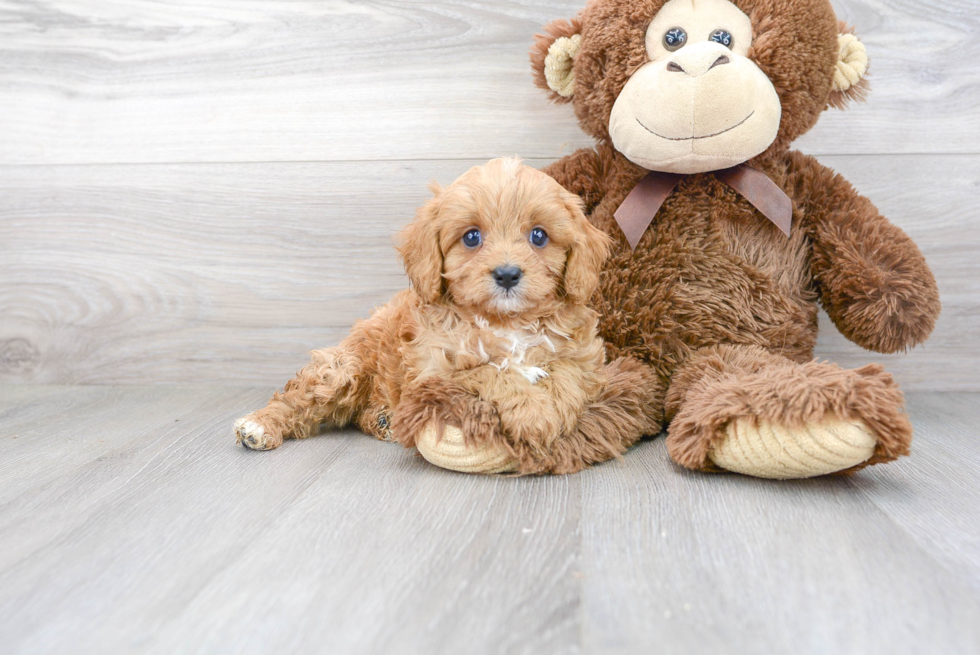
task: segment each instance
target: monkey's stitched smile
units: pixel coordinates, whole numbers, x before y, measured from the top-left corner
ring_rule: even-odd
[[[655,132],[646,126],[637,117],[636,119],[637,123],[646,130],[652,134],[666,140],[677,141],[702,139],[714,137],[732,130],[743,124],[756,112],[754,110],[738,123],[730,127],[715,133],[701,136],[681,137],[668,137]]]

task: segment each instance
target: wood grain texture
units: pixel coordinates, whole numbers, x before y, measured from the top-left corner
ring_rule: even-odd
[[[234,418],[265,400],[265,390],[199,386],[58,387],[0,387],[0,614],[0,652],[13,654],[226,652],[433,653],[752,653],[973,654],[980,645],[980,545],[975,528],[980,500],[979,394],[911,394],[910,407],[917,432],[912,457],[845,477],[781,483],[729,475],[695,474],[670,465],[661,439],[643,443],[625,457],[573,476],[530,478],[469,476],[436,469],[405,449],[348,431],[326,434],[263,454],[234,446],[230,425]]]
[[[907,408],[919,436],[912,445],[913,457],[896,462],[895,469],[873,468],[864,475],[853,478],[857,488],[895,523],[903,527],[921,548],[976,589],[980,591],[980,560],[970,554],[980,553],[980,504],[972,501],[970,490],[980,477],[980,441],[977,436],[980,419],[980,403],[964,401],[966,397],[956,394],[911,394]],[[934,424],[943,426],[933,438]],[[958,526],[974,526],[962,531]]]
[[[338,343],[353,323],[407,284],[392,248],[393,236],[427,196],[426,183],[433,178],[446,184],[478,160],[438,162],[398,162],[37,167],[0,167],[0,317],[0,380],[76,384],[215,382],[279,386],[305,362],[308,350]],[[817,355],[851,366],[882,360],[908,389],[980,389],[976,372],[980,339],[980,242],[974,206],[980,179],[980,155],[948,156],[826,156],[820,160],[841,172],[919,243],[938,278],[945,308],[931,341],[907,355],[877,356],[849,343],[825,319]],[[538,167],[549,160],[527,160]]]
[[[784,483],[688,473],[669,464],[661,439],[643,443],[623,459],[574,476],[525,479],[464,476],[436,469],[407,451],[348,431],[258,454],[233,445],[232,420],[263,403],[305,360],[307,350],[338,342],[353,322],[406,284],[390,240],[424,199],[427,180],[446,182],[489,157],[519,153],[538,166],[589,142],[568,108],[551,106],[531,82],[526,55],[533,34],[551,19],[575,15],[585,0],[322,1],[0,0],[0,384],[0,416],[0,653],[348,652],[367,653],[949,653],[980,653],[979,395],[909,393],[908,409],[917,429],[912,457],[846,478]],[[817,354],[848,366],[882,360],[907,389],[979,389],[980,295],[976,201],[980,184],[980,14],[975,0],[834,0],[839,17],[856,26],[871,55],[873,91],[867,104],[827,114],[797,145],[841,172],[919,243],[938,277],[945,309],[931,341],[906,356],[874,356],[845,341],[825,318]],[[126,386],[25,386],[32,382]]]
[[[531,81],[527,55],[533,34],[551,19],[575,16],[585,0],[551,0],[533,3],[475,0],[354,2],[345,0],[166,2],[159,0],[40,0],[32,2],[5,1],[0,12],[0,164],[301,161],[389,159],[481,159],[518,153],[528,157],[556,157],[562,149],[589,144],[568,108],[552,107]],[[836,0],[837,15],[856,26],[871,55],[873,91],[868,104],[843,112],[830,112],[799,145],[811,153],[976,153],[980,127],[979,21],[975,0]]]
[[[11,467],[24,475],[6,482],[0,505],[0,608],[7,617],[1,629],[4,653],[73,652],[77,653],[272,652],[467,652],[465,644],[485,644],[488,652],[526,653],[569,652],[577,637],[578,478],[494,478],[460,475],[434,468],[402,447],[349,432],[331,434],[260,455],[235,445],[230,426],[236,417],[264,401],[265,392],[206,387],[86,388],[43,390],[0,416],[0,445],[35,453],[40,457]],[[67,446],[73,459],[51,475],[44,462],[57,442],[83,440]],[[12,435],[7,418],[16,413]],[[50,424],[52,414],[65,423]]]
[[[668,462],[662,440],[644,444],[603,475],[584,476],[582,501],[585,644],[586,652],[644,653],[671,644],[670,653],[916,653],[924,651],[970,653],[980,648],[978,586],[962,567],[944,565],[922,542],[936,539],[957,550],[973,531],[968,520],[934,533],[936,523],[897,522],[878,509],[879,498],[916,502],[917,486],[929,486],[929,474],[914,457],[905,464],[848,478],[827,478],[781,484],[729,474],[705,475],[680,469]],[[937,425],[917,423],[916,447],[933,451],[932,441],[944,442]],[[976,569],[978,549],[975,542],[955,555]],[[964,465],[946,458],[942,465],[961,471]],[[942,501],[943,510],[953,511],[957,502]],[[923,611],[920,604],[928,597],[931,610]]]

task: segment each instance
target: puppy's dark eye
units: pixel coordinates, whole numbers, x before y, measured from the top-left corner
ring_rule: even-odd
[[[471,229],[465,233],[462,239],[463,245],[468,248],[477,248],[482,242],[482,237],[480,231],[477,229]]]
[[[717,29],[710,35],[709,39],[726,47],[731,48],[733,44],[733,37],[728,31],[721,29]]]
[[[669,51],[674,51],[682,47],[686,43],[687,35],[684,29],[677,27],[669,29],[664,35],[663,40],[664,47]]]
[[[535,246],[540,248],[545,246],[548,242],[548,236],[544,229],[536,227],[530,231],[529,239],[530,243]]]

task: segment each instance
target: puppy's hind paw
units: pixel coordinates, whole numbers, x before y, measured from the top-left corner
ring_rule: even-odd
[[[281,443],[281,439],[277,439],[266,431],[264,427],[252,419],[250,415],[237,420],[234,427],[237,442],[247,448],[254,450],[270,450],[278,447]]]

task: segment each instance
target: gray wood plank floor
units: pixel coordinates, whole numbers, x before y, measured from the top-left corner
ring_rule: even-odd
[[[661,438],[640,444],[624,458],[572,476],[536,478],[478,477],[438,470],[400,447],[346,431],[288,444],[268,454],[235,447],[228,427],[234,418],[265,401],[268,389],[199,386],[113,387],[0,386],[0,652],[5,653],[753,653],[978,653],[980,644],[980,394],[910,393],[909,410],[917,431],[912,457],[845,477],[783,483],[679,470],[668,461]]]

